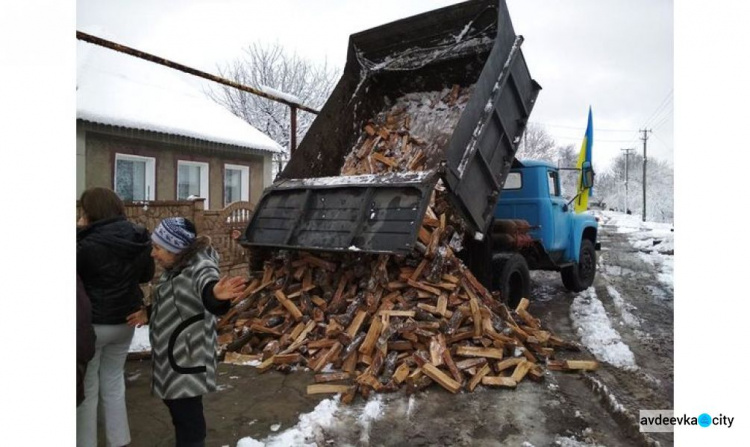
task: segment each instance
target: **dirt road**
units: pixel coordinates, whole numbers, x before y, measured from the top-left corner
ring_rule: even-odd
[[[354,446],[547,446],[552,445],[573,446],[604,445],[608,446],[673,445],[673,434],[640,434],[636,421],[639,409],[673,409],[673,289],[664,279],[665,263],[634,248],[627,235],[619,233],[605,221],[599,230],[603,249],[598,255],[599,274],[593,289],[613,327],[633,354],[636,367],[620,369],[602,361],[600,370],[584,374],[547,372],[543,383],[524,381],[514,390],[479,389],[473,393],[451,394],[436,385],[412,397],[401,392],[371,398],[369,403],[358,399],[349,407],[340,406],[331,420],[314,430],[309,445]],[[305,389],[312,380],[312,373],[300,370],[286,375],[273,371],[259,375],[253,367],[221,364],[219,368],[220,391],[206,397],[204,403],[209,427],[207,445],[235,447],[240,439],[247,436],[276,445],[284,445],[278,434],[299,424],[300,416],[311,412],[326,396],[306,396]],[[126,365],[128,409],[134,446],[172,446],[174,441],[170,419],[165,405],[149,395],[150,366],[148,361],[132,361]],[[558,273],[533,273],[531,312],[562,338],[580,341],[580,332],[571,313],[571,305],[577,295],[563,289]],[[593,353],[585,352],[566,354],[566,358],[593,358]]]

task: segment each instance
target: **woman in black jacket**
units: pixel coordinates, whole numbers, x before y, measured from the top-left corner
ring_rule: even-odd
[[[85,400],[77,409],[77,446],[97,446],[97,407],[101,402],[107,443],[112,446],[124,446],[131,442],[125,400],[124,365],[135,328],[128,323],[128,317],[143,307],[143,294],[138,284],[150,281],[154,273],[154,263],[150,255],[151,248],[150,235],[146,229],[125,219],[123,202],[113,191],[106,188],[90,188],[82,194],[80,200],[82,211],[77,238],[77,272],[91,301],[92,321],[96,335],[95,355],[88,365],[84,382]]]

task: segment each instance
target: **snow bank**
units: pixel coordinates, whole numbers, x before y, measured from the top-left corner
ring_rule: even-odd
[[[594,288],[590,288],[576,296],[571,306],[570,315],[582,342],[597,359],[622,369],[629,370],[634,370],[638,368],[633,354],[627,345],[623,343],[619,334],[613,327],[601,302],[597,297]]]

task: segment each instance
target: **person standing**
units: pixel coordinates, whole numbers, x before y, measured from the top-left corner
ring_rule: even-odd
[[[151,281],[156,266],[150,256],[151,244],[149,232],[142,226],[134,224],[126,219],[124,204],[113,190],[96,187],[85,190],[80,198],[82,213],[78,223],[77,242],[77,272],[91,303],[93,328],[96,336],[94,356],[88,364],[84,380],[84,400],[77,408],[77,446],[82,447],[97,447],[97,412],[101,403],[107,446],[118,447],[128,445],[131,441],[125,398],[124,365],[135,328],[128,323],[128,317],[143,307],[143,294],[139,284]]]
[[[84,379],[88,363],[93,358],[95,351],[95,335],[91,320],[91,304],[83,285],[79,276],[77,276],[77,317],[76,321],[77,325],[76,346],[77,398],[77,407],[83,402],[85,394],[84,391]]]
[[[231,299],[238,297],[244,291],[246,280],[240,277],[220,278],[217,253],[206,236],[197,236],[194,224],[188,219],[177,217],[163,219],[152,234],[152,257],[165,270],[154,287],[151,307],[134,315],[130,322],[137,325],[148,323],[152,354],[152,394],[161,399],[169,409],[175,430],[176,447],[201,447],[205,445],[206,429],[202,398],[205,393],[216,391],[216,315],[222,315],[230,309]]]

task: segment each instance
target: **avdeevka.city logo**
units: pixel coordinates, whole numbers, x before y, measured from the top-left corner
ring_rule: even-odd
[[[706,413],[702,413],[698,418],[698,424],[702,427],[707,427],[711,425],[712,421],[711,416]]]
[[[696,417],[685,414],[676,417],[673,410],[640,410],[640,414],[639,423],[641,432],[673,432],[675,426],[699,426],[705,428],[713,425],[722,427],[731,428],[735,418],[721,414],[713,417],[707,413],[703,413]]]

